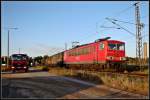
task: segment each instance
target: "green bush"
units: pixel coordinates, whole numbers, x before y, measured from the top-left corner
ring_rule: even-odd
[[[42,69],[44,71],[48,71],[49,70],[48,66],[43,66]]]

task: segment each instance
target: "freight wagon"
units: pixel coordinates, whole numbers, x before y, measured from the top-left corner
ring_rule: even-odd
[[[60,52],[60,53],[55,54],[51,56],[46,59],[46,65],[53,67],[58,66],[63,66],[63,56],[64,52]]]

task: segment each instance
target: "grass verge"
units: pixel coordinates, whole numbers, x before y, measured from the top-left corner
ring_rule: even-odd
[[[35,69],[39,70],[48,71],[49,69],[49,67],[47,66],[34,66]]]
[[[110,87],[111,87],[127,91],[135,93],[143,94],[144,95],[148,95],[149,86],[148,83],[148,77],[137,77],[125,75],[121,75],[121,74],[119,75],[115,73],[112,74],[112,73],[93,72],[85,71],[80,71],[68,69],[56,67],[57,68],[49,68],[49,73],[52,73],[57,75],[71,77],[87,81],[98,84],[104,84]]]

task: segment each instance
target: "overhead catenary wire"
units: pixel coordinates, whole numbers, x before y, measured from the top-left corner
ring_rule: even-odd
[[[112,28],[121,29],[119,27],[111,26],[101,26],[101,28]]]
[[[133,35],[135,34],[126,29],[122,27],[118,24],[115,22],[121,22],[131,24],[137,25],[136,24],[128,21],[122,21],[112,18],[107,19],[109,18],[107,17],[106,19],[112,22],[113,24],[115,24],[123,29],[129,33]],[[130,7],[124,10],[121,12],[128,10],[129,8],[133,8],[131,7],[134,6],[139,2],[135,3]],[[114,27],[107,27],[105,26],[106,27],[102,26],[100,27],[103,28],[112,28]],[[147,24],[141,24],[142,28],[143,27],[146,25],[149,25]],[[143,16],[143,18],[145,17],[147,16]],[[114,28],[116,28],[117,29],[115,26]],[[119,27],[118,30],[119,29],[120,29]],[[113,20],[114,21],[112,21],[112,20]]]
[[[133,6],[134,8],[134,4],[133,4],[128,7],[112,15],[115,17],[116,15],[117,17],[121,15],[122,14],[123,14],[127,11],[131,9]],[[103,17],[102,19],[96,22],[96,33],[100,32],[99,31],[98,31],[99,26],[99,22],[102,20],[103,20],[101,26],[104,26],[107,22],[106,19],[105,21]],[[97,35],[98,34],[92,34],[88,36],[83,38],[84,39],[78,41],[82,42],[85,38],[87,39],[89,37]],[[128,31],[129,33],[135,36],[135,34],[131,32],[124,28],[124,30]],[[110,30],[108,29],[102,29],[104,30],[100,30],[101,33],[102,32],[106,30]],[[115,27],[117,28],[115,29],[121,29],[119,28]],[[127,21],[126,23],[128,23]],[[134,24],[133,22],[132,24]],[[118,22],[119,22],[119,21],[118,20]],[[129,23],[130,23],[130,22],[129,21]],[[101,27],[101,28],[102,28],[103,27]]]
[[[115,14],[115,15],[117,15],[117,18],[119,15],[127,11],[127,10],[131,9],[132,7],[134,7],[135,3],[133,4],[127,8]],[[126,22],[124,21],[125,23],[135,24],[128,21],[128,22]],[[140,18],[144,18],[144,17],[147,17],[147,15]],[[100,25],[103,26],[104,24]],[[114,15],[113,17],[115,17]],[[133,20],[132,21],[133,21]],[[120,21],[121,22],[121,21]],[[123,22],[123,21],[122,22]],[[145,24],[146,25],[146,24]],[[147,25],[148,25],[148,24]]]
[[[131,22],[118,20],[113,18],[110,18],[114,21],[126,23],[131,24],[137,25],[136,24]]]
[[[141,2],[141,5],[145,6],[146,5],[150,5],[147,3]]]
[[[134,7],[134,4],[133,4],[128,7],[114,14],[113,17],[118,16],[127,11],[133,7]],[[108,21],[104,20],[102,24],[99,26],[104,26],[106,22],[107,24],[107,22]],[[98,28],[97,25],[96,27]],[[103,19],[105,19],[104,17]],[[97,21],[97,23],[98,23],[98,22]]]
[[[114,15],[117,16],[118,16],[123,13],[127,11],[132,8],[134,4],[132,4],[132,5],[125,9],[121,11]]]
[[[126,31],[132,35],[134,36],[136,35],[125,28],[121,26],[115,22],[110,19],[111,18],[106,18],[107,20],[118,26]]]
[[[136,25],[137,24],[127,21],[123,21],[112,18],[109,19],[112,19],[114,21],[125,23]],[[144,26],[149,24],[143,24]]]
[[[149,16],[147,15],[140,17],[140,19],[143,19]],[[127,22],[130,22],[134,20],[135,19],[132,19]]]

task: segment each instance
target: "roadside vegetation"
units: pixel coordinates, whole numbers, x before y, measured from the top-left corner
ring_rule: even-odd
[[[48,71],[50,69],[46,66],[39,65],[37,66],[32,66],[36,69],[39,70]]]
[[[10,67],[5,66],[1,66],[1,72],[8,71],[12,70],[11,69]]]
[[[9,65],[7,65],[7,61],[6,60],[2,60],[0,61],[1,63],[1,72],[10,71],[11,71],[10,58],[9,59]],[[6,57],[5,59],[7,59]]]
[[[135,76],[123,75],[119,74],[121,75],[114,73],[109,73],[97,72],[81,71],[74,70],[62,68],[57,67],[55,68],[50,67],[52,68],[49,68],[49,73],[50,73],[63,76],[71,77],[87,81],[97,84],[104,84],[110,87],[117,88],[122,90],[129,91],[135,93],[143,94],[144,95],[148,95],[149,85],[148,80],[148,76],[146,77],[139,77]]]

